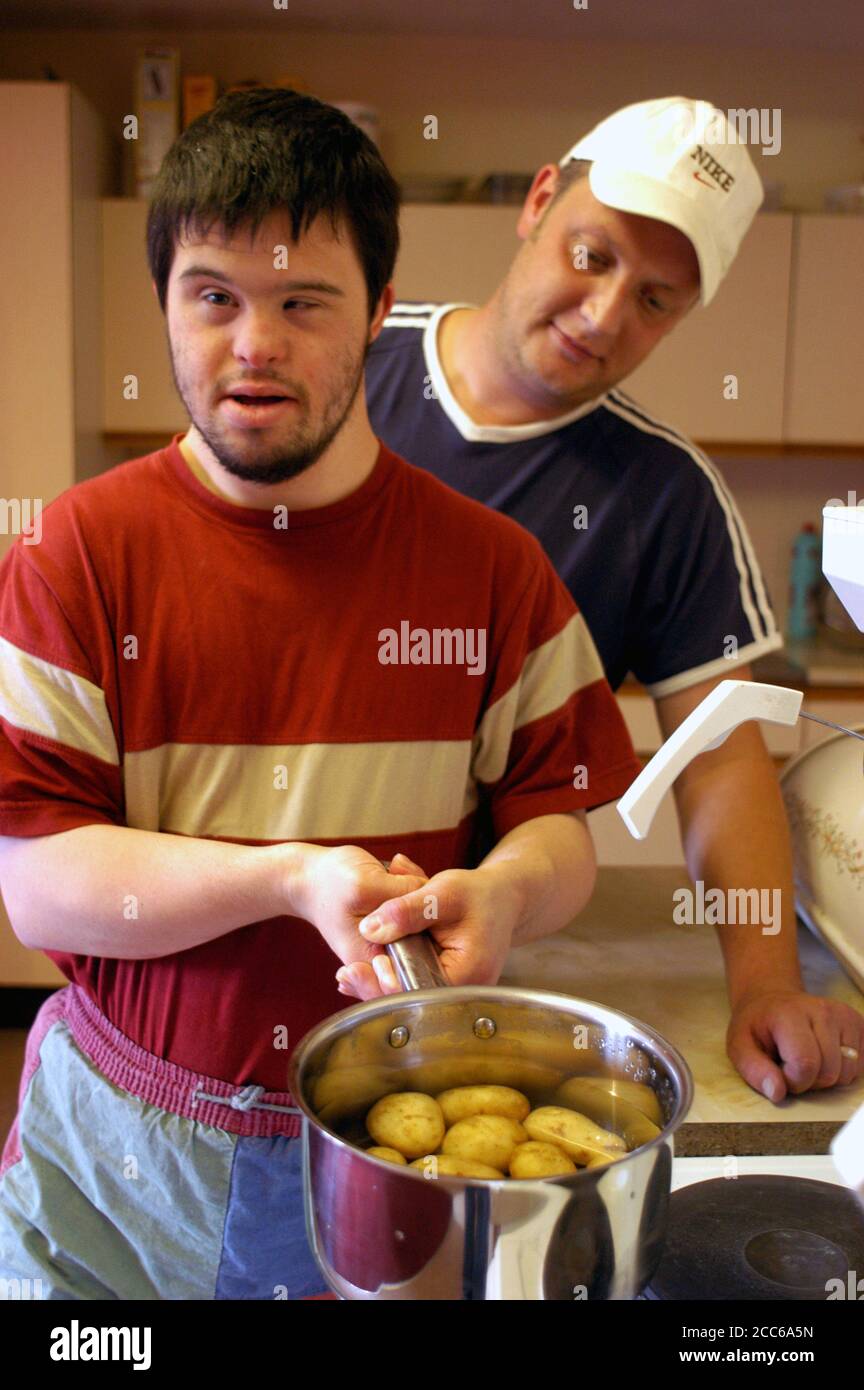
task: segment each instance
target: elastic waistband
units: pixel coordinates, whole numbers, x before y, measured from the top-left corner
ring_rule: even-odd
[[[298,1137],[302,1132],[302,1117],[289,1092],[269,1092],[257,1084],[241,1087],[197,1073],[148,1052],[117,1029],[80,986],[72,984],[57,993],[65,998],[62,1016],[79,1048],[108,1080],[133,1096],[169,1112],[243,1136],[258,1137]]]

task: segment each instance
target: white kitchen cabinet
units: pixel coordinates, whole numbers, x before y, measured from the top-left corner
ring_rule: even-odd
[[[721,442],[781,442],[793,216],[778,214],[758,217],[723,287],[707,310],[695,310],[626,383],[626,389],[658,416],[697,439]],[[111,433],[169,435],[186,427],[185,412],[172,384],[163,318],[150,285],[145,256],[146,203],[140,200],[106,199],[103,204],[105,335],[104,428]],[[503,276],[520,243],[514,231],[519,209],[511,206],[407,204],[401,212],[402,248],[395,278],[397,295],[402,299],[483,302]]]
[[[0,907],[0,986],[29,988],[54,986],[65,984],[66,979],[52,961],[40,951],[25,948],[15,936],[5,910]]]
[[[104,430],[109,433],[170,435],[187,427],[186,415],[171,378],[164,319],[150,283],[145,246],[147,206],[144,200],[113,198],[102,201],[102,230],[104,247],[103,290],[105,309],[104,379]],[[490,293],[504,272],[518,244],[514,228],[517,210],[511,207],[410,205],[403,207],[401,225],[403,243],[395,280],[398,297],[414,299],[446,299],[478,301]]]
[[[789,370],[784,438],[791,442],[864,447],[864,393],[861,380],[864,351],[864,217],[825,214],[797,218],[790,339]]]
[[[76,88],[65,82],[0,82],[0,182],[3,188],[3,214],[0,229],[6,320],[0,441],[3,498],[44,506],[72,484],[104,468],[101,369],[103,322],[101,294],[100,200],[110,188],[110,152],[101,119]],[[0,905],[0,985],[54,985],[63,978],[43,954],[23,948],[13,933],[4,909]],[[16,538],[12,532],[0,535],[0,557]]]
[[[104,332],[103,399],[104,430],[110,433],[171,435],[188,427],[188,418],[172,382],[164,319],[152,289],[146,260],[146,200],[111,198],[102,202]]]
[[[621,387],[655,415],[697,441],[732,443],[780,443],[782,436],[793,220],[792,214],[768,214],[757,216],[734,262],[709,307],[695,307]]]
[[[67,82],[0,82],[0,177],[3,189],[3,216],[0,222],[6,331],[0,418],[0,452],[3,496],[38,499],[45,505],[72,484],[102,466],[101,342],[102,338],[100,200],[109,188],[109,148],[100,118],[79,92]],[[0,556],[15,536],[0,535]]]

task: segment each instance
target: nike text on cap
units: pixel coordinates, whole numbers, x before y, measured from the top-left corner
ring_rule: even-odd
[[[730,266],[764,196],[761,181],[746,147],[723,113],[708,102],[674,97],[633,104],[616,111],[579,140],[560,160],[561,167],[572,160],[593,161],[588,180],[597,200],[618,210],[651,217],[674,225],[692,241],[700,267],[700,302],[708,305]]]

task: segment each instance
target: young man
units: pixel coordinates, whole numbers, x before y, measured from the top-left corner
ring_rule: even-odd
[[[590,625],[613,689],[632,671],[651,691],[664,737],[669,735],[722,678],[750,678],[750,660],[782,645],[749,538],[719,472],[695,447],[616,388],[699,301],[711,301],[764,195],[745,146],[730,137],[725,117],[708,103],[673,98],[641,103],[616,112],[535,176],[517,224],[521,245],[503,282],[484,306],[396,304],[367,362],[367,397],[373,429],[390,446],[469,496],[513,517],[537,535]],[[789,837],[777,779],[757,725],[748,724],[688,767],[675,784],[677,806],[691,876],[717,888],[781,888],[783,929],[771,936],[748,924],[719,928],[733,1013],[727,1037],[728,1055],[749,1084],[777,1103],[790,1093],[850,1083],[864,1071],[864,1018],[850,1006],[805,994],[798,965]]]
[[[511,521],[463,498],[381,446],[368,424],[363,388],[364,357],[392,304],[390,280],[398,242],[398,190],[369,140],[337,110],[285,90],[230,95],[186,130],[164,160],[148,221],[148,252],[177,386],[192,425],[166,448],[71,489],[45,510],[40,546],[14,545],[0,572],[1,883],[12,924],[25,945],[46,951],[72,982],[43,1005],[28,1041],[19,1112],[0,1165],[0,1276],[41,1279],[43,1298],[293,1298],[323,1289],[304,1235],[298,1113],[286,1091],[288,1056],[305,1032],[354,995],[397,988],[374,915],[389,902],[397,936],[428,926],[422,908],[437,899],[433,932],[451,983],[495,981],[511,945],[557,930],[581,910],[593,887],[594,861],[584,810],[622,794],[639,768],[586,626],[535,539]]]

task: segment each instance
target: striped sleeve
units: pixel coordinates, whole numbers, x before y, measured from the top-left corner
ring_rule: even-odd
[[[117,735],[102,687],[76,634],[92,632],[101,619],[95,610],[85,614],[87,585],[72,578],[72,565],[60,566],[42,546],[28,551],[19,538],[0,564],[0,835],[31,837],[56,833],[90,823],[124,825],[121,761]]]
[[[497,838],[527,820],[543,815],[592,809],[622,795],[641,768],[586,623],[536,541],[537,560],[529,587],[513,618],[495,676],[495,687],[473,742],[472,771],[491,810],[491,826]]]
[[[660,474],[648,470],[630,491],[631,508],[642,519],[640,567],[634,586],[627,641],[631,670],[656,700],[701,682],[734,673],[734,668],[780,648],[783,644],[750,535],[720,470],[689,439],[656,419],[619,390],[607,397],[605,409],[633,430],[637,447],[655,451]]]

